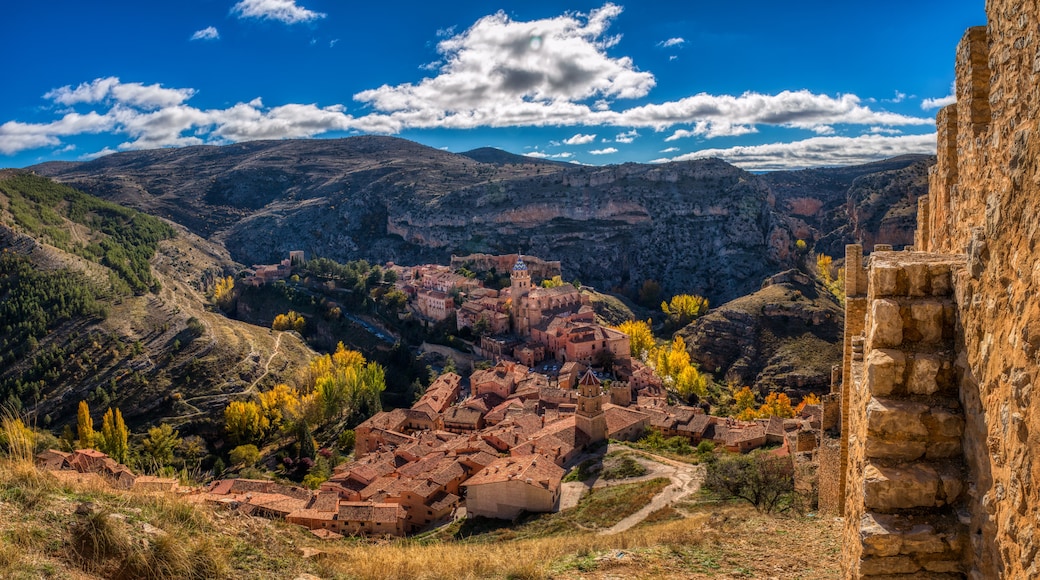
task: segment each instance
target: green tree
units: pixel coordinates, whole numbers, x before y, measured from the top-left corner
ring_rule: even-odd
[[[174,451],[180,443],[179,432],[175,430],[168,423],[163,423],[156,427],[149,428],[147,437],[142,440],[142,448],[146,457],[151,460],[156,470],[169,465],[174,461]]]
[[[81,400],[78,407],[77,420],[77,434],[80,448],[94,448],[95,444],[95,434],[88,404],[85,400]]]
[[[661,286],[657,281],[650,279],[644,281],[638,293],[638,302],[645,307],[652,308],[657,304],[661,296]]]
[[[546,288],[553,288],[558,287],[563,285],[564,283],[561,276],[557,275],[551,278],[547,279],[543,279],[541,282],[541,287]]]
[[[739,498],[752,504],[757,510],[768,513],[778,510],[782,511],[794,492],[794,468],[790,457],[779,457],[769,453],[758,452],[748,455],[736,455],[722,458],[708,464],[704,487],[724,498]]]

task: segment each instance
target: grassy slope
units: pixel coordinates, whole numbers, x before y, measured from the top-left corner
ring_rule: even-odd
[[[187,431],[214,429],[208,420],[219,415],[230,396],[291,379],[313,354],[298,338],[228,319],[208,309],[205,292],[212,280],[235,267],[225,251],[181,229],[175,237],[152,235],[169,225],[39,178],[31,179],[29,195],[19,192],[25,178],[5,171],[0,177],[0,229],[10,250],[28,259],[42,271],[78,271],[92,286],[108,314],[105,319],[77,317],[60,319],[40,341],[38,352],[60,352],[60,361],[46,361],[58,376],[47,377],[39,397],[23,397],[23,408],[36,412],[37,423],[60,432],[61,424],[75,420],[75,406],[85,398],[99,416],[107,405],[119,406],[135,432],[147,424],[168,421],[183,427],[193,422]],[[133,246],[138,223],[147,223],[143,235],[153,247],[146,266],[134,270],[136,278],[153,277],[155,292],[127,293],[121,274],[85,249],[99,240],[120,236]],[[30,372],[39,354],[29,354],[0,367],[0,380],[16,380]],[[114,236],[104,233],[92,212],[104,212],[119,229]],[[198,337],[188,328],[192,317],[203,333]],[[85,212],[73,212],[76,207],[96,208]],[[64,239],[60,231],[72,232]]]
[[[838,577],[839,524],[830,519],[764,516],[741,506],[679,505],[682,519],[643,525],[618,535],[604,536],[577,527],[579,522],[608,521],[594,500],[587,500],[573,512],[538,518],[566,520],[570,525],[522,539],[446,541],[429,537],[425,539],[321,542],[300,528],[192,504],[176,496],[153,496],[64,483],[23,463],[0,458],[0,551],[0,578],[102,578],[125,577],[192,578],[293,577],[306,572],[325,578],[603,578],[608,577],[683,578],[798,578],[823,580]],[[92,502],[99,513],[116,514],[108,517],[75,514],[80,502]],[[93,532],[100,544],[99,550],[84,549],[83,532]],[[647,494],[630,485],[617,492],[630,498]],[[315,549],[323,553],[308,559],[300,556]]]

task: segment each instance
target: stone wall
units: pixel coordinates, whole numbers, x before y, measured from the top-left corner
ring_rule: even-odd
[[[841,442],[847,446],[845,501],[845,574],[847,578],[894,577],[956,577],[964,572],[965,526],[958,521],[956,510],[964,504],[966,471],[961,442],[964,420],[958,396],[958,377],[954,363],[956,358],[957,311],[953,295],[952,274],[963,267],[963,258],[924,253],[875,251],[871,256],[868,273],[867,312],[863,319],[862,357],[854,356],[843,397],[849,411]]]
[[[938,161],[930,176],[930,193],[920,212],[915,247],[933,254],[887,254],[870,260],[863,365],[843,374],[842,403],[850,407],[842,441],[849,446],[847,461],[845,569],[849,578],[898,573],[909,577],[1040,578],[1040,403],[1031,393],[1040,362],[1040,243],[1040,139],[1035,120],[1040,118],[1040,3],[1009,0],[987,1],[988,26],[968,29],[956,50],[956,101],[937,115]],[[934,282],[934,266],[951,273],[940,275],[941,294]]]

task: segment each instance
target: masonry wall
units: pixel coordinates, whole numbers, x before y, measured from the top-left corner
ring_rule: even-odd
[[[1040,364],[1040,308],[1035,298],[1040,291],[1040,139],[1036,119],[1040,118],[1040,6],[1036,1],[991,0],[986,3],[988,26],[968,29],[956,51],[956,103],[942,110],[938,117],[938,162],[930,177],[928,211],[917,231],[928,251],[967,255],[966,268],[954,279],[960,331],[957,341],[960,398],[966,418],[963,446],[969,474],[964,518],[968,523],[969,578],[1040,578],[1040,404],[1033,390]]]
[[[849,410],[841,441],[847,446],[845,501],[845,578],[958,578],[969,568],[964,551],[968,531],[956,514],[965,505],[967,471],[962,448],[964,417],[958,394],[960,382],[956,368],[957,309],[954,301],[952,278],[963,266],[963,257],[911,252],[874,252],[870,259],[867,307],[862,336],[862,357],[854,357],[842,396]]]

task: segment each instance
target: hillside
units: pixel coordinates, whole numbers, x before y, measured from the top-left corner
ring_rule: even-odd
[[[913,243],[918,198],[928,192],[928,170],[935,162],[935,156],[906,155],[859,166],[770,172],[761,176],[775,196],[778,211],[790,217],[798,238],[816,240],[814,251],[842,258],[845,244],[862,243],[867,251],[876,243],[889,243],[899,247]]]
[[[539,530],[521,539],[490,520],[458,521],[426,536],[412,539],[352,539],[323,542],[301,527],[201,505],[180,494],[112,490],[90,478],[62,478],[34,469],[32,465],[2,457],[0,461],[0,505],[6,515],[0,519],[0,576],[13,579],[51,577],[91,579],[100,578],[222,579],[227,578],[410,578],[423,579],[639,577],[650,578],[779,577],[825,580],[837,576],[838,524],[831,518],[763,515],[746,506],[684,502],[658,511],[644,524],[616,534],[604,535],[583,527],[618,520],[620,512],[644,505],[647,500],[635,485],[633,505],[596,501],[598,491],[570,511],[536,517],[526,528]]]
[[[792,389],[802,394],[808,391],[823,393],[828,392],[831,376],[831,367],[841,361],[841,339],[844,321],[843,309],[834,296],[815,280],[795,269],[775,275],[766,281],[761,290],[714,308],[679,331],[685,340],[693,360],[721,381],[756,386],[764,391]]]
[[[221,412],[229,396],[291,378],[313,353],[295,336],[230,320],[208,309],[205,293],[215,279],[234,267],[226,252],[181,228],[23,172],[0,172],[0,288],[3,323],[0,327],[0,400],[34,414],[47,427],[59,433],[63,424],[75,418],[76,404],[85,399],[99,416],[109,404],[120,408],[132,428],[165,420],[181,427],[184,433],[215,428],[207,421]]]
[[[663,165],[575,166],[480,150],[461,156],[396,138],[368,136],[334,140],[259,141],[219,147],[206,146],[119,153],[81,164],[42,164],[32,169],[89,192],[174,221],[206,239],[226,246],[232,258],[242,263],[269,263],[295,249],[343,262],[361,258],[377,263],[447,262],[452,254],[523,252],[562,261],[565,277],[607,290],[616,288],[634,295],[645,279],[658,280],[666,292],[697,292],[720,304],[758,287],[764,277],[790,264],[793,239],[783,217],[772,210],[768,188],[759,178],[716,159]]]

